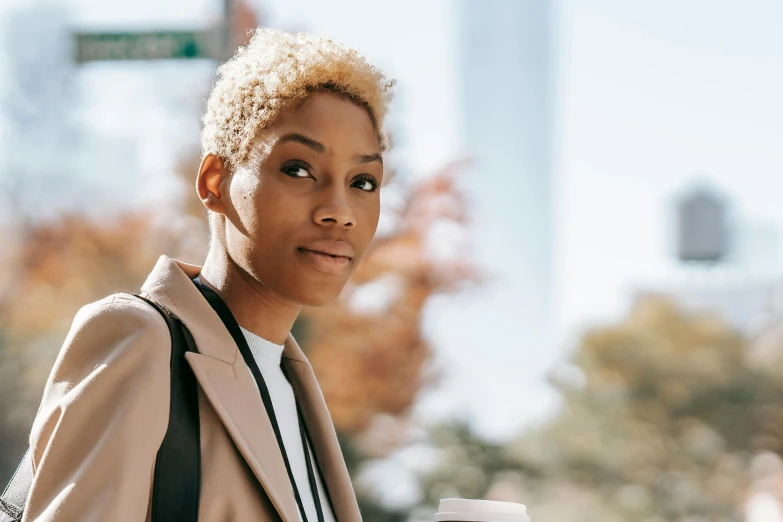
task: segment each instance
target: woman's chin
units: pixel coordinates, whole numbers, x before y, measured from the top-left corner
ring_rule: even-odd
[[[322,291],[320,292],[309,292],[298,295],[293,300],[303,306],[314,307],[321,307],[330,305],[336,302],[341,292],[329,291]]]

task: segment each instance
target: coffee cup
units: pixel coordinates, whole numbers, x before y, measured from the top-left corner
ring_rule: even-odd
[[[525,505],[516,503],[495,501],[466,499],[441,499],[439,509],[435,516],[435,522],[530,522]]]

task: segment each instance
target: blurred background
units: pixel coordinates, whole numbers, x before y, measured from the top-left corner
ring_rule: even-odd
[[[341,439],[366,521],[430,521],[440,498],[454,496],[524,502],[534,520],[624,522],[783,521],[783,164],[783,3],[776,0],[627,2],[623,0],[397,0],[393,2],[284,0],[5,0],[0,6],[0,480],[3,485],[22,456],[48,373],[77,309],[114,291],[136,291],[161,253],[200,265],[206,252],[206,218],[192,187],[199,160],[199,122],[217,63],[246,41],[248,29],[259,26],[324,34],[358,48],[399,82],[387,129],[394,143],[387,162],[394,175],[382,191],[383,217],[372,249],[335,306],[304,311],[295,332],[315,367]]]

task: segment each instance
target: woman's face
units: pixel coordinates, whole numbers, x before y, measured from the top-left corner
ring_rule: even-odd
[[[366,109],[333,93],[324,92],[311,95],[304,103],[284,115],[260,136],[260,153],[251,166],[239,169],[221,184],[221,193],[231,195],[226,210],[226,248],[233,261],[281,298],[303,305],[316,306],[327,304],[335,300],[362,258],[376,231],[380,209],[380,188],[383,170],[379,140]]]

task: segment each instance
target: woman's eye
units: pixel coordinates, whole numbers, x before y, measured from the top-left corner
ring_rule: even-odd
[[[287,175],[291,177],[305,178],[311,176],[306,168],[301,166],[294,165],[290,166],[283,167],[282,171]]]
[[[356,180],[353,185],[363,191],[370,192],[374,192],[378,187],[378,182],[374,178],[370,176],[365,176],[367,177],[362,177]]]

